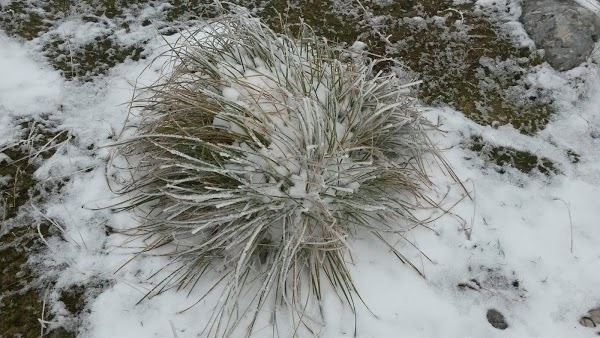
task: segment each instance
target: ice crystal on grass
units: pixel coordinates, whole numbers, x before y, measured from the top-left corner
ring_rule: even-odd
[[[349,239],[357,234],[373,236],[391,248],[402,262],[411,264],[385,240],[388,234],[402,234],[421,222],[412,213],[428,201],[423,194],[429,183],[424,159],[425,155],[444,163],[426,133],[436,128],[424,118],[407,90],[411,84],[403,83],[396,74],[374,73],[378,62],[329,45],[304,24],[297,34],[278,34],[256,19],[238,14],[226,14],[206,23],[195,31],[186,33],[171,46],[161,79],[153,85],[140,89],[133,104],[141,113],[128,124],[136,130],[134,135],[119,141],[115,158],[127,158],[131,174],[120,191],[128,200],[116,208],[145,210],[142,225],[131,230],[131,234],[147,239],[145,252],[160,248],[172,258],[171,273],[159,282],[151,295],[172,288],[191,289],[203,278],[215,281],[224,290],[205,333],[217,335],[231,334],[241,320],[246,320],[250,334],[261,311],[276,309],[266,304],[284,304],[291,310],[294,327],[315,327],[307,307],[321,300],[326,282],[354,309],[356,293],[347,265]]]

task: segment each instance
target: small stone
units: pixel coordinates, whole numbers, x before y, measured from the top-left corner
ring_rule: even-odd
[[[596,308],[589,311],[588,312],[589,316],[593,322],[597,325],[600,325],[600,308]]]
[[[593,320],[589,317],[583,316],[585,317],[581,317],[579,321],[580,324],[586,327],[594,327],[596,326]]]
[[[502,313],[494,309],[489,309],[486,316],[488,321],[493,327],[497,329],[504,330],[509,326],[506,321]]]

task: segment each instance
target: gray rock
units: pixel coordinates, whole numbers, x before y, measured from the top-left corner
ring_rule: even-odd
[[[579,321],[580,324],[586,327],[591,327],[591,328],[595,327],[600,326],[600,308],[595,308],[588,311],[588,316],[582,316]]]
[[[581,317],[579,321],[580,324],[585,327],[596,327],[595,323],[594,322],[591,318],[584,316],[585,317]]]
[[[571,69],[579,65],[588,58],[600,36],[600,20],[596,14],[589,10],[576,4],[574,0],[523,0],[521,20],[527,32],[538,48],[544,49],[546,58],[549,64],[556,69],[562,71]]]
[[[502,330],[508,328],[508,325],[502,313],[501,313],[497,310],[493,309],[489,309],[486,316],[488,321],[494,328]]]
[[[596,308],[589,311],[588,312],[589,316],[597,326],[600,326],[600,308]]]

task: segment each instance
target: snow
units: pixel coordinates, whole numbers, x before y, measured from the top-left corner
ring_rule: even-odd
[[[462,199],[458,185],[439,173],[432,178],[440,199],[449,192],[441,204],[452,211],[429,224],[434,231],[422,228],[412,230],[409,240],[429,257],[430,261],[408,243],[398,243],[398,249],[423,270],[426,278],[422,278],[409,267],[401,264],[388,250],[367,240],[353,240],[352,274],[364,300],[377,318],[361,305],[357,305],[357,335],[361,337],[407,336],[592,336],[595,332],[578,325],[579,316],[600,304],[598,285],[600,278],[600,225],[600,68],[596,63],[560,74],[543,65],[530,78],[552,90],[561,110],[556,112],[548,126],[536,136],[522,135],[510,127],[493,128],[477,125],[459,112],[446,108],[429,108],[426,116],[432,120],[440,120],[446,133],[432,135],[474,199]],[[50,254],[36,258],[52,273],[60,270],[57,287],[65,288],[97,279],[110,281],[110,286],[90,301],[90,310],[79,333],[80,337],[137,336],[173,336],[173,327],[179,337],[199,336],[213,309],[213,296],[181,313],[203,295],[199,289],[190,295],[172,290],[136,305],[151,287],[145,279],[168,262],[165,257],[145,257],[134,260],[122,269],[140,243],[118,234],[105,235],[104,224],[116,229],[129,228],[138,222],[133,214],[125,212],[115,214],[103,208],[114,203],[114,195],[107,185],[104,168],[110,152],[111,137],[119,133],[129,112],[125,104],[131,99],[133,83],[151,84],[158,77],[158,72],[146,71],[139,77],[147,61],[129,62],[116,66],[105,76],[84,84],[64,81],[51,67],[33,56],[36,42],[20,43],[0,33],[0,144],[18,140],[14,130],[16,117],[37,117],[60,110],[61,129],[70,130],[76,138],[41,166],[35,174],[40,179],[72,178],[60,195],[51,196],[45,204],[38,206],[37,216],[54,220],[66,234],[67,242],[49,239]],[[473,135],[483,135],[496,144],[534,153],[552,159],[563,173],[549,178],[536,174],[527,175],[510,169],[503,176],[461,145]],[[353,336],[354,314],[331,293],[326,293],[323,305],[326,324],[320,336]],[[493,328],[484,319],[488,308],[496,308],[504,314],[510,327],[502,332]],[[306,194],[306,176],[298,173],[292,193]],[[74,37],[84,42],[102,32],[91,26]],[[157,57],[164,42],[156,36],[146,50]],[[581,162],[574,164],[567,159],[566,149],[580,154]],[[225,94],[236,101],[241,92],[231,86]],[[265,89],[272,85],[254,76],[257,87]],[[60,27],[66,32],[76,31],[71,21]],[[293,163],[280,167],[281,171],[294,172]],[[357,42],[353,47],[358,53],[365,46]],[[356,182],[348,182],[348,189],[358,189]],[[422,215],[435,217],[434,212],[425,210]],[[468,282],[474,289],[457,287]],[[215,121],[219,125],[228,126],[227,121]],[[339,126],[338,134],[345,132],[344,126]]]
[[[0,61],[0,109],[0,144],[7,144],[11,137],[16,137],[14,130],[16,118],[26,118],[53,111],[57,109],[60,97],[60,87],[63,81],[60,75],[52,71],[50,66],[41,64],[35,60],[31,53],[21,47],[17,42],[12,41],[0,30]]]

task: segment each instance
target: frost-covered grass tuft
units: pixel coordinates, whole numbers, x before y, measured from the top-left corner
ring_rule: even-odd
[[[412,213],[427,202],[424,191],[429,183],[424,160],[425,156],[440,159],[436,148],[427,137],[427,132],[436,127],[422,117],[404,82],[395,74],[383,74],[374,71],[378,62],[331,46],[315,36],[309,26],[302,26],[294,37],[275,33],[259,21],[240,14],[222,16],[187,34],[171,46],[161,79],[153,85],[141,89],[133,104],[142,112],[128,124],[136,129],[135,135],[119,141],[116,156],[127,158],[132,173],[119,192],[129,198],[116,209],[139,208],[146,211],[142,225],[130,231],[149,243],[145,252],[159,248],[173,259],[168,276],[160,281],[152,293],[159,293],[172,288],[191,289],[204,277],[222,289],[217,308],[207,327],[207,334],[230,334],[245,315],[250,333],[261,310],[275,309],[267,303],[282,305],[291,310],[294,326],[313,327],[318,320],[310,317],[306,307],[322,299],[325,288],[331,287],[354,309],[357,292],[347,266],[350,257],[349,243],[353,237],[371,235],[391,249],[401,261],[411,264],[386,240],[389,234],[402,234],[421,222]]]

